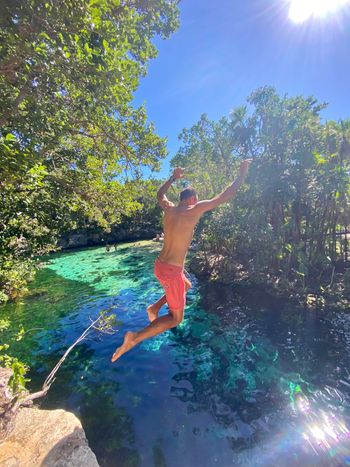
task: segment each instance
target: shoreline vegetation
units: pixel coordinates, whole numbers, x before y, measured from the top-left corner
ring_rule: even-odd
[[[296,308],[313,311],[318,310],[325,310],[337,312],[350,310],[350,301],[349,297],[344,295],[344,276],[342,272],[335,272],[332,280],[331,276],[329,285],[321,289],[318,283],[309,285],[301,290],[297,285],[286,282],[281,282],[278,277],[258,275],[252,277],[245,271],[240,263],[228,263],[227,259],[213,255],[207,255],[200,252],[197,256],[193,256],[190,262],[189,269],[201,281],[201,285],[211,283],[230,288],[235,290],[237,294],[249,292],[254,293],[255,291],[272,299],[284,300],[286,307],[293,306]]]
[[[154,182],[141,179],[142,170],[159,171],[161,162],[166,156],[166,140],[157,134],[153,123],[149,123],[145,106],[135,107],[133,98],[140,81],[147,73],[148,63],[157,56],[158,51],[152,41],[156,37],[167,40],[179,25],[178,0],[157,0],[150,2],[137,2],[132,5],[93,0],[74,4],[68,1],[28,2],[5,0],[2,5],[0,68],[0,304],[20,296],[26,289],[26,284],[33,274],[34,257],[55,250],[57,239],[66,232],[83,229],[100,229],[106,232],[126,219],[142,217],[141,208],[154,193]]]

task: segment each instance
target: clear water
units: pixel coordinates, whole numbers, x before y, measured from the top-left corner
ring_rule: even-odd
[[[120,245],[118,250],[108,253],[102,248],[93,248],[50,256],[31,287],[32,295],[23,301],[0,308],[0,317],[11,316],[14,328],[22,323],[28,331],[24,339],[17,342],[13,350],[31,366],[31,391],[38,389],[63,352],[102,310],[107,308],[117,314],[119,332],[113,336],[95,334],[78,346],[62,366],[48,395],[41,403],[42,408],[64,408],[77,414],[81,420],[90,444],[102,466],[134,467],[289,466],[350,466],[350,315],[329,313],[299,312],[280,303],[267,301],[257,293],[236,297],[230,289],[214,285],[200,289],[195,278],[191,277],[194,287],[189,294],[185,320],[179,327],[140,344],[114,364],[109,361],[114,349],[120,345],[125,331],[139,329],[147,325],[146,306],[157,299],[162,291],[153,274],[153,263],[160,245],[148,242]]]

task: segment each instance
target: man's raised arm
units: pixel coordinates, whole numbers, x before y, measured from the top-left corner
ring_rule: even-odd
[[[234,182],[221,193],[210,200],[206,200],[200,201],[196,204],[195,209],[202,213],[211,210],[215,208],[219,205],[227,202],[233,198],[239,189],[243,184],[247,175],[251,161],[250,158],[246,160],[242,161],[238,177],[234,181]]]
[[[180,178],[183,178],[184,174],[184,169],[180,168],[177,168],[173,170],[173,175],[162,185],[157,194],[157,198],[159,203],[164,210],[175,205],[166,197],[166,193],[169,188],[173,182]]]

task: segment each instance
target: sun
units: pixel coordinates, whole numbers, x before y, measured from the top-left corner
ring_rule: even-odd
[[[331,13],[335,11],[346,4],[350,4],[350,0],[290,0],[289,18],[296,23],[301,23],[306,21],[312,17],[324,17]]]

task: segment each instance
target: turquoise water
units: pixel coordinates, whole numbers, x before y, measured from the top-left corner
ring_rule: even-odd
[[[15,344],[12,350],[31,366],[29,389],[37,390],[65,350],[104,308],[118,315],[118,332],[114,335],[94,333],[73,351],[61,368],[49,393],[41,403],[42,408],[64,408],[77,414],[81,420],[91,446],[102,466],[188,467],[231,466],[350,465],[350,314],[305,313],[285,307],[282,303],[269,301],[257,294],[235,295],[231,289],[213,285],[199,287],[195,277],[191,277],[194,286],[188,295],[185,320],[179,327],[140,344],[113,365],[109,360],[127,330],[135,331],[147,325],[146,306],[158,299],[162,291],[153,274],[153,264],[160,245],[149,242],[119,245],[118,250],[107,253],[103,247],[50,255],[31,287],[31,295],[20,302],[0,308],[0,317],[11,316],[14,329],[22,323],[27,332],[25,338]]]

